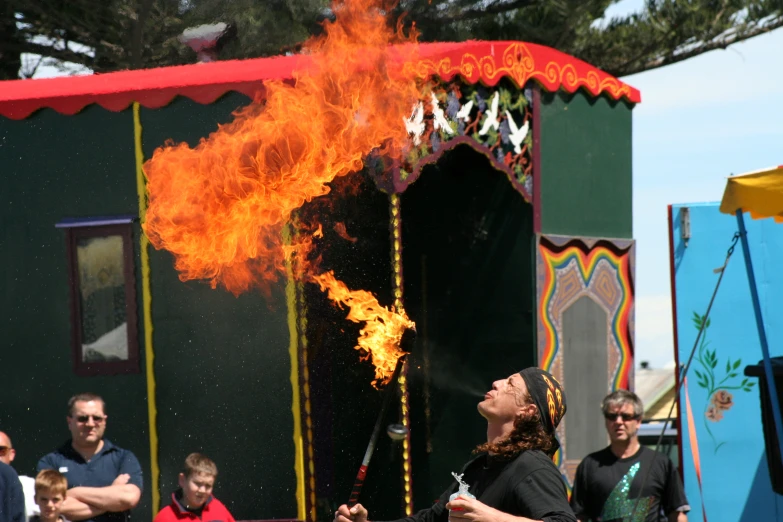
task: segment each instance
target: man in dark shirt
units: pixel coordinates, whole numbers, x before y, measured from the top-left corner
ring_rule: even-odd
[[[55,469],[67,477],[69,490],[61,512],[69,521],[120,522],[128,519],[130,510],[138,504],[143,486],[141,466],[133,453],[116,446],[104,437],[107,419],[104,401],[97,395],[85,393],[74,396],[69,400],[67,422],[72,438],[57,450],[43,457],[38,464],[38,471],[45,469]]]
[[[481,454],[466,464],[461,471],[463,481],[470,487],[469,492],[477,498],[459,497],[449,500],[458,487],[457,481],[444,492],[433,506],[403,520],[413,522],[526,522],[533,520],[547,522],[576,522],[575,516],[569,507],[565,485],[557,468],[551,459],[558,447],[554,432],[566,410],[565,396],[559,383],[553,376],[537,368],[527,368],[521,372],[494,382],[492,388],[478,405],[478,411],[487,421],[487,442],[475,449]],[[350,509],[347,505],[340,506],[335,514],[335,522],[367,522],[368,512],[360,503]]]
[[[34,487],[35,479],[31,477],[22,475],[19,479],[22,485],[22,489],[24,494],[26,516],[27,520],[36,515],[40,514],[40,510],[34,499]],[[13,462],[16,456],[16,451],[10,438],[6,433],[0,431],[0,461],[13,467]]]
[[[4,462],[0,462],[0,522],[25,522],[26,518],[24,496],[21,483],[15,470]]]
[[[579,522],[659,522],[666,519],[670,522],[688,522],[686,513],[690,510],[677,469],[667,456],[641,446],[638,440],[638,433],[644,409],[641,401],[634,393],[621,389],[604,398],[602,408],[611,443],[609,447],[587,456],[577,468],[571,503]]]

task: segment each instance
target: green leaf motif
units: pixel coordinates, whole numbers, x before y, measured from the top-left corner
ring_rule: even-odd
[[[741,359],[739,359],[733,364],[732,369],[735,370],[739,367],[741,363]]]
[[[703,321],[701,316],[696,312],[694,311],[692,319],[693,323],[697,330],[701,330]]]

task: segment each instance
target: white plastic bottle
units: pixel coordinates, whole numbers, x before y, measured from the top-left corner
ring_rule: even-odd
[[[469,492],[469,485],[462,480],[463,474],[457,474],[452,471],[452,476],[456,479],[459,485],[458,490],[452,494],[449,498],[449,503],[457,498],[469,498],[474,499],[476,498],[473,494]],[[448,511],[464,511],[458,508],[459,509],[451,509]]]

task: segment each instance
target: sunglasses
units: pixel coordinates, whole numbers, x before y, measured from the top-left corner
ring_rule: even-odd
[[[80,415],[73,417],[80,423],[86,423],[91,419],[96,423],[101,423],[105,420],[105,416],[95,415]]]
[[[640,416],[635,414],[627,413],[604,413],[605,420],[614,421],[618,416],[622,418],[623,421],[626,422],[633,420],[637,420]]]
[[[0,457],[3,457],[7,455],[12,448],[8,446],[0,446]]]

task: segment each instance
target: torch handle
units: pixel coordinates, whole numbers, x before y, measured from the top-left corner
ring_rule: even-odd
[[[369,463],[378,440],[385,415],[397,385],[397,383],[406,355],[405,354],[398,358],[395,369],[384,395],[384,399],[362,462],[357,475],[348,503],[348,508],[352,507],[356,504],[363,485]]]
[[[367,466],[362,465],[356,478],[348,503],[348,507],[350,508],[354,506],[358,503],[358,497],[363,485],[366,474]]]

